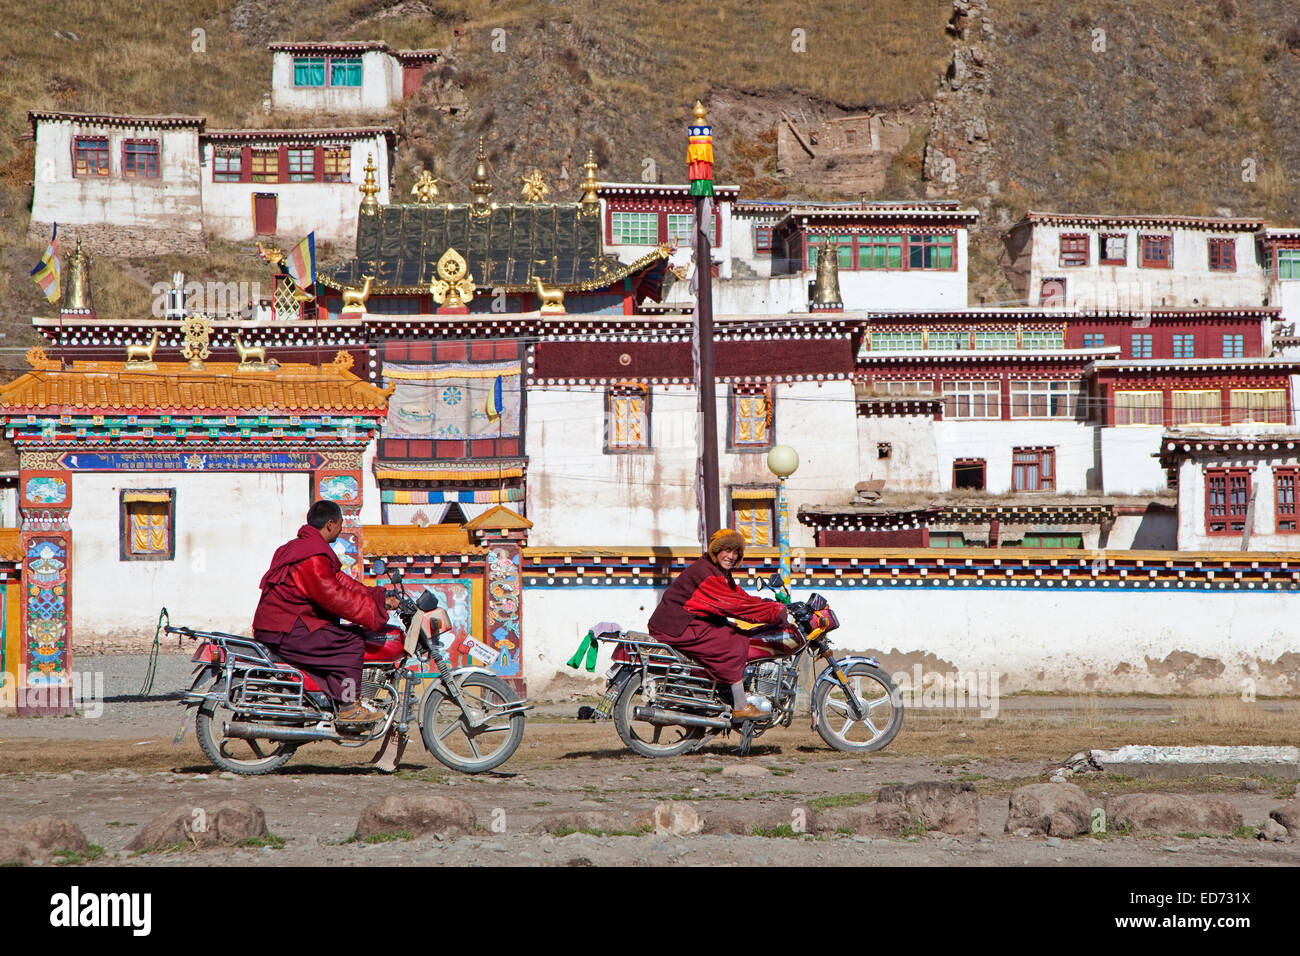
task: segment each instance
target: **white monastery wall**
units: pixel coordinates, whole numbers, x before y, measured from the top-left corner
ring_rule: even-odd
[[[952,491],[952,468],[954,460],[964,458],[985,459],[986,490],[996,495],[1012,491],[1012,448],[1027,447],[1051,447],[1055,449],[1056,493],[1082,493],[1089,490],[1089,473],[1096,469],[1092,426],[1082,422],[1022,419],[1011,421],[952,420],[934,421],[933,426],[941,491]]]
[[[696,463],[696,401],[693,389],[656,387],[651,390],[651,452],[604,454],[605,390],[575,387],[563,389],[530,389],[526,445],[530,458],[528,516],[535,525],[528,539],[533,546],[621,546],[694,545],[699,541],[694,479]],[[777,385],[774,415],[776,444],[791,444],[800,455],[800,468],[786,484],[793,546],[812,546],[812,531],[792,521],[800,505],[821,503],[833,497],[848,501],[857,478],[856,426],[851,382]],[[766,452],[730,453],[726,451],[727,388],[719,385],[717,393],[721,506],[725,523],[729,485],[777,485],[777,479],[766,467]]]
[[[401,99],[402,71],[399,61],[382,51],[374,50],[362,53],[362,85],[358,87],[295,87],[294,82],[294,53],[279,50],[273,54],[272,73],[272,107],[277,110],[335,113],[348,113],[384,111]]]
[[[857,418],[858,450],[858,481],[884,479],[886,492],[936,492],[941,488],[940,467],[933,419],[924,415],[882,415]],[[879,443],[888,443],[890,447],[889,458],[880,458]],[[848,498],[823,503],[847,503]],[[951,461],[947,469],[951,473]]]
[[[1139,494],[1161,490],[1166,487],[1167,479],[1158,457],[1164,426],[1120,426],[1100,428],[1102,475],[1103,490],[1108,494]]]
[[[160,607],[167,606],[175,623],[248,634],[260,594],[258,584],[276,547],[293,537],[305,519],[310,493],[307,474],[243,473],[167,473],[140,475],[74,473],[72,479],[71,620],[74,644],[83,650],[101,640],[131,639],[137,648],[142,637],[151,638]],[[120,489],[175,488],[175,559],[167,561],[125,561],[120,559]]]
[[[1076,589],[1028,589],[997,587],[924,587],[862,587],[822,588],[843,625],[830,636],[837,653],[873,653],[891,674],[912,676],[918,663],[925,673],[997,672],[1001,694],[1024,690],[1125,693],[1240,693],[1246,679],[1259,694],[1294,694],[1295,685],[1278,661],[1295,650],[1291,623],[1300,607],[1297,593],[1104,589],[1082,586]],[[603,644],[594,675],[564,665],[592,623],[607,620],[642,631],[662,592],[659,588],[526,587],[524,601],[525,653],[522,673],[534,695],[559,672],[592,680],[594,693],[601,691],[611,652]],[[795,585],[794,597],[805,598],[809,589]]]

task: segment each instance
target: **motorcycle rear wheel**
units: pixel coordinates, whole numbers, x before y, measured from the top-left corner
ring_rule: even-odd
[[[628,681],[614,704],[613,713],[615,728],[619,736],[628,747],[640,755],[652,758],[671,757],[689,753],[701,747],[705,736],[705,728],[653,724],[633,719],[633,709],[646,703],[641,692],[642,679],[640,674],[634,674]]]
[[[427,749],[440,762],[451,769],[470,774],[490,771],[508,760],[521,742],[525,727],[525,713],[502,714],[501,708],[518,700],[512,686],[496,675],[470,673],[459,679],[460,693],[467,706],[483,712],[487,719],[482,726],[472,727],[457,703],[442,687],[430,691],[426,698],[420,721],[421,735]]]
[[[222,770],[241,775],[261,775],[274,772],[292,757],[299,744],[290,742],[246,739],[227,737],[221,731],[223,723],[236,719],[237,714],[221,702],[206,700],[200,705],[196,719],[196,734],[200,747],[211,763]]]
[[[844,669],[846,680],[866,712],[862,721],[854,718],[843,688],[834,680],[819,682],[814,693],[818,732],[833,749],[848,752],[867,752],[881,750],[892,741],[902,726],[903,710],[896,686],[886,671],[863,663],[855,663]]]

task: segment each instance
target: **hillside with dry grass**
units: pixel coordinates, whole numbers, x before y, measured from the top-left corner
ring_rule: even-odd
[[[781,113],[828,118],[894,110],[916,119],[874,199],[949,195],[982,210],[972,245],[973,301],[1003,302],[1011,295],[999,268],[1000,234],[1028,208],[1260,215],[1280,223],[1300,223],[1300,200],[1291,185],[1300,167],[1300,130],[1289,120],[1300,93],[1300,12],[1291,0],[1095,0],[1089,3],[970,0],[968,17],[955,16],[952,0],[878,0],[798,6],[764,0],[718,0],[703,7],[587,0],[562,4],[529,0],[180,0],[168,3],[55,0],[37,17],[0,19],[0,325],[7,335],[3,366],[22,365],[17,349],[31,340],[29,316],[52,312],[26,275],[42,249],[25,238],[33,172],[28,109],[203,115],[209,127],[355,124],[357,117],[290,118],[267,113],[272,41],[376,39],[400,48],[439,48],[445,60],[398,113],[371,117],[399,130],[395,193],[403,196],[421,165],[433,168],[453,198],[464,198],[477,138],[484,137],[499,199],[516,196],[521,176],[538,167],[560,198],[576,198],[585,153],[593,149],[604,179],[681,181],[689,109],[697,97],[712,105],[720,180],[738,182],[744,196],[840,198],[818,178],[778,173],[776,140]],[[264,279],[264,265],[246,248],[212,241],[203,259],[95,260],[96,306],[107,317],[138,315],[150,306],[149,286],[176,269],[221,282]]]

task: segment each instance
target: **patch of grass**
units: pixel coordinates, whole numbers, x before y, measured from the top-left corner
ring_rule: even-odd
[[[446,784],[450,781],[448,775],[435,770],[426,768],[418,771],[406,770],[399,770],[397,774],[398,779],[410,780],[414,780],[439,784]]]
[[[54,851],[53,855],[56,865],[79,865],[88,861],[100,859],[104,856],[105,850],[101,845],[90,844],[85,854],[69,848],[61,848]]]
[[[835,832],[839,834],[846,835],[852,835],[856,832],[850,827],[845,826],[841,826],[836,828]]]
[[[531,805],[535,807],[540,807],[549,806],[551,802],[549,801],[534,801]]]
[[[140,824],[133,822],[110,821],[105,824],[110,827],[133,826],[137,826]]]
[[[750,832],[754,836],[773,838],[802,838],[804,834],[793,829],[791,825],[787,824],[781,824],[774,827],[762,828],[764,827],[756,827]]]
[[[260,836],[250,837],[244,839],[237,842],[235,846],[243,848],[258,848],[269,847],[273,849],[283,849],[287,842],[283,837],[273,833],[269,833],[264,837]]]
[[[25,861],[15,859],[0,861],[0,868],[11,867],[22,867],[27,865]]]
[[[360,839],[355,834],[343,843],[363,842],[369,844],[379,844],[398,841],[408,841],[413,839],[413,834],[408,830],[399,830],[372,834]]]
[[[919,837],[923,836],[929,831],[922,821],[914,818],[910,823],[901,829],[901,835],[908,837]]]
[[[552,831],[552,835],[559,838],[576,833],[580,833],[597,837],[620,837],[624,836],[639,837],[653,832],[653,827],[644,825],[632,830],[607,830],[586,827],[582,828],[562,827]]]
[[[724,768],[721,766],[713,766],[701,768],[701,772],[707,775],[719,774]]]
[[[991,779],[986,775],[975,773],[964,773],[957,776],[956,780],[959,782],[973,782]]]
[[[135,857],[153,854],[165,854],[196,851],[198,847],[194,843],[186,841],[179,841],[167,844],[154,844],[132,853],[130,857]]]
[[[1260,831],[1256,827],[1245,824],[1237,826],[1230,837],[1242,839],[1250,838],[1252,839],[1258,837]]]
[[[781,776],[792,775],[794,772],[788,769],[774,766],[766,767],[774,776]]]
[[[813,810],[819,812],[827,809],[858,806],[871,802],[879,795],[875,792],[868,793],[858,792],[818,797],[810,800],[809,805]]]

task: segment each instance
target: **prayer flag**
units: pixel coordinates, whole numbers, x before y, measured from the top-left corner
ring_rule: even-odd
[[[286,270],[300,289],[304,289],[316,282],[316,264],[314,248],[314,232],[311,232],[297,245],[286,259]]]
[[[54,303],[59,299],[61,293],[60,284],[61,263],[58,255],[57,242],[57,224],[55,222],[51,240],[40,262],[30,273],[31,277],[42,290],[49,302]]]

